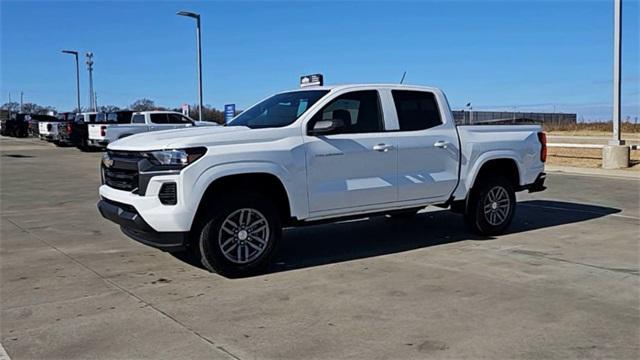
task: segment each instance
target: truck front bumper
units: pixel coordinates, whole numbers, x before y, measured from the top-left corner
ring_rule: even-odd
[[[97,205],[99,211],[103,217],[120,225],[122,232],[131,238],[146,245],[151,246],[166,251],[172,252],[184,250],[186,246],[189,232],[159,232],[155,230],[147,223],[133,206],[102,198]]]

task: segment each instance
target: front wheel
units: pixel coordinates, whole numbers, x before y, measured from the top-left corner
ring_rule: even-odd
[[[199,248],[202,258],[202,264],[211,271],[230,277],[241,277],[256,274],[265,270],[269,263],[281,235],[281,220],[277,209],[272,202],[257,194],[236,194],[227,194],[226,198],[221,200],[221,204],[207,211],[199,238]]]
[[[472,231],[481,235],[497,235],[503,233],[510,224],[513,218],[515,212],[516,200],[514,188],[510,181],[506,177],[499,176],[481,180],[477,187],[472,190],[465,214],[465,221]]]

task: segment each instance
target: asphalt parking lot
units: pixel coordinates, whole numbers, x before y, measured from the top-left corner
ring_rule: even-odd
[[[439,358],[543,359],[554,358],[636,358],[640,352],[640,181],[631,179],[550,174],[546,193],[519,194],[520,205],[509,234],[493,238],[477,238],[465,230],[461,217],[444,210],[432,209],[411,220],[371,219],[288,230],[269,275],[230,280],[210,273],[179,258],[139,244],[125,237],[115,225],[101,218],[96,209],[99,153],[82,153],[74,148],[60,148],[32,139],[4,138],[0,138],[1,211],[0,255],[1,341],[11,359],[111,358],[221,358],[225,359],[342,358],[372,359]]]

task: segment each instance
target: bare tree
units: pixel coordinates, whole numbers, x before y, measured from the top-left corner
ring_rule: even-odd
[[[23,113],[34,114],[46,114],[50,112],[56,112],[56,111],[55,107],[49,106],[41,106],[37,104],[33,103],[24,103],[22,107],[22,111]]]
[[[0,107],[0,109],[5,110],[7,110],[13,113],[18,112],[19,112],[20,108],[20,104],[17,102],[7,102]]]
[[[113,105],[102,105],[104,106],[100,106],[98,110],[100,112],[108,113],[117,111],[121,110],[121,108],[117,106]]]
[[[224,112],[216,109],[210,105],[204,105],[202,111],[203,121],[215,122],[219,124],[224,124]],[[195,104],[190,107],[192,109],[197,109],[198,105]]]
[[[156,110],[158,109],[153,101],[149,99],[144,98],[142,99],[136,100],[132,105],[131,103],[130,109],[133,111],[145,111]]]

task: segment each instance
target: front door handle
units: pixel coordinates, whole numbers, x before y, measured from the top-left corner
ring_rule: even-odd
[[[373,150],[381,152],[387,152],[394,147],[392,146],[394,145],[384,144],[378,144],[373,146]]]
[[[441,140],[440,141],[436,141],[434,144],[434,147],[445,149],[446,149],[449,143],[449,142]]]

